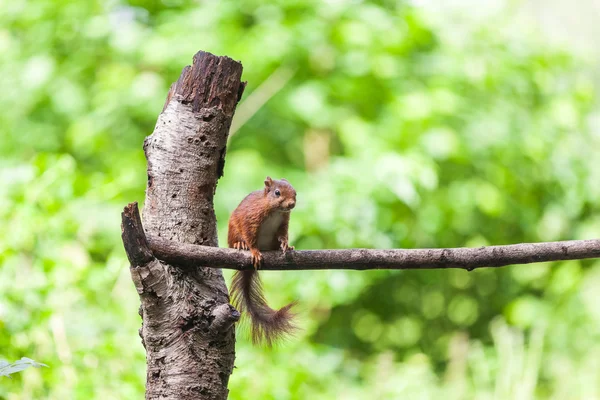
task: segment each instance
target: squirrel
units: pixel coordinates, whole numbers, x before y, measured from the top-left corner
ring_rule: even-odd
[[[245,197],[231,215],[228,226],[228,247],[240,250],[249,250],[254,270],[235,271],[231,284],[232,304],[241,312],[247,312],[251,321],[251,334],[253,343],[258,344],[264,342],[270,347],[275,341],[295,331],[296,327],[293,323],[294,315],[291,310],[295,302],[291,303],[278,310],[270,309],[262,292],[262,287],[257,271],[262,261],[261,251],[281,249],[284,253],[288,250],[295,250],[288,242],[288,228],[291,210],[296,206],[296,191],[286,179],[274,180],[267,176],[264,182],[264,189],[255,191]]]

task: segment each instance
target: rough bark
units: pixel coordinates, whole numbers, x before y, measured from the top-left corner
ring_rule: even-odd
[[[200,52],[194,56],[193,65],[185,67],[178,81],[171,86],[163,111],[158,118],[154,131],[143,143],[148,165],[148,180],[143,218],[143,225],[147,234],[185,244],[218,245],[213,200],[217,181],[222,174],[228,133],[236,105],[246,84],[240,81],[242,65],[228,58]],[[226,399],[228,394],[227,385],[233,367],[235,338],[233,324],[240,316],[229,304],[228,293],[220,270],[206,267],[204,263],[189,264],[185,271],[178,267],[158,260],[149,252],[135,205],[129,205],[123,213],[123,240],[131,265],[132,278],[140,296],[143,323],[140,332],[147,354],[146,399]]]
[[[539,262],[593,258],[600,258],[600,239],[536,243],[529,243],[471,248],[411,249],[392,249],[388,250],[366,249],[288,251],[285,255],[280,251],[264,251],[261,270],[311,270],[334,269],[366,270],[377,269],[439,269],[456,268],[470,270],[482,267],[498,267],[515,264],[525,264]],[[149,242],[154,255],[160,259],[184,267],[192,266],[198,263],[206,263],[216,267],[240,270],[252,269],[249,252],[243,251],[186,244],[150,237]]]

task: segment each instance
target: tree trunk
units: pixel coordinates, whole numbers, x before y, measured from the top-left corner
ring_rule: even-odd
[[[234,112],[245,86],[240,80],[242,69],[241,64],[227,57],[218,57],[201,51],[194,56],[193,65],[185,68],[177,82],[171,86],[163,111],[158,118],[154,131],[143,143],[148,165],[148,180],[143,218],[143,225],[148,235],[184,243],[217,246],[217,233],[213,202],[217,181],[222,176],[228,133]],[[140,334],[147,353],[146,399],[226,399],[228,394],[227,384],[234,364],[234,323],[239,317],[239,313],[229,305],[228,292],[220,269],[199,266],[183,271],[178,267],[159,261],[152,256],[144,239],[127,237],[124,230],[124,244],[130,260],[132,277],[141,299],[140,312],[143,322]],[[131,204],[124,214],[131,214],[127,223],[141,226],[139,219],[134,218]]]

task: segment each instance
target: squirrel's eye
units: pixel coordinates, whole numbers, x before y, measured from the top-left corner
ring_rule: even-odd
[[[279,189],[276,189],[274,193],[275,193],[275,195],[279,197],[280,195],[281,194]]]

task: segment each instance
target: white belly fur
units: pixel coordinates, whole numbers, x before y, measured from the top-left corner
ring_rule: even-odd
[[[283,213],[275,211],[268,217],[265,220],[261,225],[258,232],[258,246],[259,250],[270,250],[275,236],[277,231],[281,225],[283,221]]]

